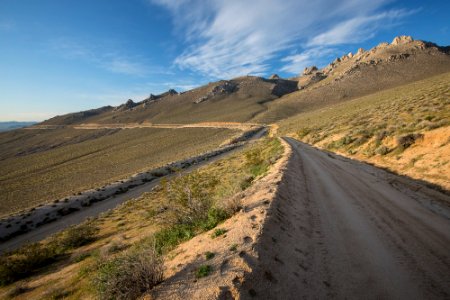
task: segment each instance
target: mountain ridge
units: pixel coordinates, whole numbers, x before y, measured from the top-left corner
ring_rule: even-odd
[[[255,76],[243,76],[227,80],[221,80],[179,93],[172,89],[158,95],[152,95],[136,103],[131,99],[117,107],[109,106],[54,117],[41,123],[43,125],[70,125],[86,123],[186,123],[216,121],[252,122],[271,123],[308,109],[338,102],[365,95],[383,89],[393,87],[450,71],[450,46],[442,47],[430,42],[415,40],[409,36],[398,36],[390,43],[383,42],[366,51],[361,48],[354,54],[350,53],[337,58],[332,62],[320,70],[315,65],[307,68],[297,77],[282,80],[277,74],[268,79]]]

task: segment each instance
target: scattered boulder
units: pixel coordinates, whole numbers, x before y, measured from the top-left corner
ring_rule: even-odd
[[[306,67],[304,70],[302,75],[311,75],[312,73],[317,71],[318,70],[316,66],[312,66],[310,67]]]
[[[138,104],[133,101],[132,99],[128,99],[125,103],[115,108],[114,111],[124,111],[133,109],[134,107],[138,105]]]
[[[150,103],[157,100],[165,97],[168,96],[178,95],[179,94],[176,90],[172,89],[170,89],[166,92],[162,93],[158,95],[150,94],[150,96],[146,99],[145,99],[141,102],[144,104],[144,108],[145,107]]]
[[[195,100],[194,103],[198,104],[219,95],[230,94],[234,92],[238,89],[238,84],[232,81],[223,81],[218,84],[213,86],[209,93]]]
[[[323,72],[316,71],[308,75],[301,76],[298,82],[297,88],[300,89],[300,90],[305,88],[326,78],[328,76],[323,73]]]
[[[392,45],[400,45],[409,43],[414,41],[412,37],[410,36],[398,36],[396,37],[395,37],[391,44]]]
[[[365,53],[365,50],[363,48],[359,48],[356,54],[356,56],[363,55],[361,54]]]

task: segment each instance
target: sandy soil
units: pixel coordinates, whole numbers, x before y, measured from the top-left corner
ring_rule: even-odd
[[[215,229],[202,234],[183,244],[167,255],[165,263],[165,281],[144,298],[151,299],[226,299],[239,298],[240,290],[246,274],[250,272],[258,262],[257,253],[253,250],[263,231],[264,221],[276,193],[277,187],[280,182],[290,154],[290,149],[284,141],[286,151],[283,157],[277,161],[266,176],[258,181],[250,188],[234,197],[231,201],[241,201],[243,208],[239,213],[222,224],[218,228],[227,230],[225,234],[215,238],[211,236]],[[196,278],[196,272],[201,265],[209,265],[213,269],[207,277],[201,278]],[[209,260],[204,256],[207,251],[214,253],[214,257]]]
[[[449,275],[450,271],[450,197],[410,179],[394,175],[372,166],[319,150],[291,139],[285,139],[292,147],[272,169],[270,174],[242,195],[245,209],[219,227],[228,230],[225,235],[212,239],[210,232],[198,236],[170,253],[166,262],[166,280],[146,298],[173,299],[322,299],[330,298],[348,299],[445,299],[450,297]],[[208,277],[196,278],[195,273],[201,265],[210,265],[213,269]],[[214,259],[207,260],[204,254],[208,251],[215,253]],[[236,251],[229,250],[232,245],[237,245]]]

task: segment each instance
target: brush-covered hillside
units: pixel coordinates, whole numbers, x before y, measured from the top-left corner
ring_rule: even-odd
[[[390,44],[384,42],[369,50],[361,49],[338,58],[322,69],[312,66],[304,70],[298,77],[282,79],[275,75],[267,79],[259,77],[249,76],[215,82],[181,93],[171,90],[159,95],[150,95],[147,99],[137,102],[130,99],[120,106],[115,107],[109,106],[55,117],[42,123],[42,125],[70,125],[88,123],[110,124],[115,123],[191,123],[216,121],[229,122],[245,122],[272,123],[302,112],[309,111],[412,82],[450,71],[450,48],[439,46],[430,42],[420,41],[407,36],[398,36]]]
[[[84,123],[138,123],[142,122],[161,123],[193,123],[209,121],[222,121],[245,122],[249,120],[266,109],[264,103],[272,101],[284,95],[297,90],[297,82],[293,80],[277,79],[267,79],[251,76],[247,76],[228,80],[214,82],[198,88],[181,93],[171,90],[159,95],[152,95],[138,103],[130,99],[125,103],[117,107],[110,106],[56,117],[41,123],[45,125],[70,125]]]
[[[336,59],[324,68],[319,70],[315,67],[306,68],[298,78],[299,91],[294,92],[268,104],[267,110],[255,117],[254,121],[269,122],[274,122],[299,113],[310,111],[387,89],[413,82],[450,71],[450,62],[449,47],[441,47],[429,42],[416,41],[406,35],[395,38],[390,44],[384,42],[369,50],[360,49]]]

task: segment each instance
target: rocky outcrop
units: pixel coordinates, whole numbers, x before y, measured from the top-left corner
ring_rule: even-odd
[[[195,100],[194,103],[198,104],[203,102],[216,96],[221,95],[230,94],[234,92],[238,89],[238,84],[232,81],[222,81],[218,84],[213,86],[211,90],[205,95]]]
[[[401,45],[409,43],[414,41],[412,37],[410,36],[398,36],[396,37],[395,37],[391,44],[392,45]]]
[[[115,108],[114,111],[123,111],[132,110],[135,106],[139,105],[132,100],[133,99],[128,99],[127,102]]]
[[[324,73],[319,71],[315,71],[315,72],[308,74],[310,75],[305,75],[299,78],[298,84],[297,87],[300,90],[305,88],[326,78],[327,77]]]
[[[277,74],[273,74],[268,78],[271,80],[277,80],[281,78],[277,75]]]
[[[170,89],[166,92],[162,93],[158,95],[150,94],[150,96],[142,101],[144,107],[145,107],[152,102],[163,98],[169,96],[179,95],[179,94],[176,90],[172,89]]]
[[[315,72],[318,71],[317,67],[315,66],[309,66],[311,67],[306,67],[303,72],[302,75],[310,75]]]
[[[272,95],[279,97],[283,96],[283,95],[291,93],[298,90],[297,85],[297,81],[292,80],[278,79],[275,84],[272,90]]]

